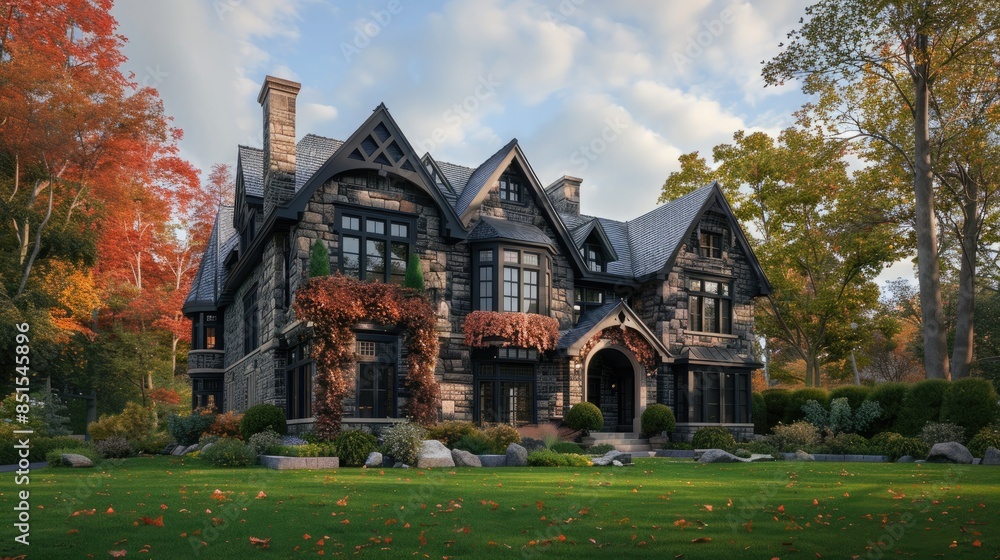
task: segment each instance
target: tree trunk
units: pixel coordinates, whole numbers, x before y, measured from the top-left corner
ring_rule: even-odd
[[[961,264],[958,283],[958,294],[956,314],[956,328],[953,352],[950,366],[953,380],[968,376],[973,355],[975,290],[975,279],[978,243],[978,184],[965,172],[961,174],[965,195],[961,244]]]
[[[929,116],[929,92],[927,54],[927,35],[917,35],[917,48],[920,59],[914,76],[915,94],[915,138],[914,159],[915,227],[917,243],[918,274],[924,346],[924,362],[927,378],[950,379],[947,358],[947,345],[942,301],[941,296],[936,221],[934,212],[933,187],[928,120]]]

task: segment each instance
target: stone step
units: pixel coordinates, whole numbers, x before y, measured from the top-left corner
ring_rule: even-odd
[[[593,440],[598,443],[609,442],[609,443],[615,440],[630,439],[640,439],[640,434],[624,432],[591,432],[589,436],[583,438],[583,441]]]

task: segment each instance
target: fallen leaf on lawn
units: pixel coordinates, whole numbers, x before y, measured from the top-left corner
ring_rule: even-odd
[[[422,530],[420,534],[418,539],[421,547],[427,544],[427,540],[425,536],[423,531]]]
[[[164,527],[163,520],[163,516],[161,515],[156,518],[152,518],[145,516],[140,519],[143,523],[147,525],[151,525],[159,527]]]
[[[818,499],[814,498],[813,503],[814,506],[818,506],[819,504]]]
[[[304,540],[308,540],[311,539],[311,536],[307,533],[302,535]]]
[[[952,541],[952,542],[949,546],[949,548],[955,548],[958,546],[957,541]]]
[[[591,543],[596,545],[597,543],[597,541],[593,538],[589,538],[589,540]]]
[[[558,537],[558,541],[561,542],[565,542],[566,540],[566,539],[565,535],[561,534]]]
[[[261,548],[269,548],[270,537],[262,539],[255,537],[249,537],[250,544],[257,546],[261,546]]]
[[[707,505],[707,504],[703,506],[707,511],[712,512],[713,510],[713,506],[711,505]]]
[[[674,526],[682,528],[686,528],[692,525],[692,523],[684,519],[680,519],[674,522]]]
[[[704,543],[711,542],[713,538],[709,537],[699,537],[701,538],[696,538],[691,540],[691,543]]]
[[[113,508],[109,507],[106,511],[105,513],[108,514],[113,514],[114,512]]]
[[[777,511],[781,513],[784,513],[785,509],[783,505],[784,504],[780,505],[779,506],[777,510]]]
[[[349,519],[345,519],[340,522],[342,524],[350,524],[350,520]]]
[[[227,499],[225,494],[218,489],[216,489],[211,496],[211,498],[220,501],[224,501]]]
[[[162,509],[160,510],[167,510],[168,508],[169,507],[165,504],[161,504],[160,508]]]
[[[542,511],[544,507],[544,502],[542,501],[537,501],[536,504],[537,509],[540,511]]]
[[[125,550],[110,550],[112,551],[108,551],[108,552],[111,557],[118,558],[124,557],[127,553],[127,551]]]
[[[78,529],[72,529],[66,532],[68,533],[66,534],[71,535],[79,533],[79,531]]]
[[[752,524],[752,520],[751,520],[746,523],[742,525],[746,530],[749,534],[753,529]]]
[[[341,507],[345,507],[347,506],[348,498],[346,495],[345,497],[337,501],[336,504],[337,505]]]
[[[977,539],[972,542],[972,546],[978,548],[982,546],[982,545],[981,541]]]
[[[727,507],[731,507],[733,504],[732,500],[730,497],[727,502]]]
[[[263,499],[267,497],[267,496],[264,491],[259,491],[259,492],[256,497],[256,499]]]

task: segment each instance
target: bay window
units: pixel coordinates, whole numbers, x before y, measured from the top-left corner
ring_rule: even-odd
[[[486,311],[520,312],[529,313],[545,313],[548,308],[547,290],[550,277],[548,273],[549,262],[547,256],[535,250],[518,249],[500,246],[487,249],[480,249],[473,251],[474,293],[473,299],[476,309]]]

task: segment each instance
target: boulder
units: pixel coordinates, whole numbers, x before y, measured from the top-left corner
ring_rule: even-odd
[[[625,465],[620,461],[616,460],[615,460],[612,461],[612,466],[617,467],[621,467]]]
[[[188,447],[184,450],[184,455],[189,454],[199,450],[199,444],[195,443]]]
[[[179,445],[175,443],[168,443],[160,453],[164,455],[171,454],[174,449]]]
[[[172,449],[170,454],[174,456],[179,456],[183,455],[185,450],[187,446],[182,445],[178,445],[173,449]]]
[[[519,444],[513,443],[508,445],[506,452],[506,465],[515,467],[520,466],[527,466],[527,450]]]
[[[984,465],[1000,465],[1000,450],[993,447],[989,447],[986,451],[982,459],[981,464]]]
[[[383,456],[380,452],[374,451],[369,454],[366,460],[364,466],[367,468],[378,468],[383,466]]]
[[[945,443],[937,443],[931,449],[926,461],[929,463],[946,463],[969,464],[973,464],[973,456],[966,447],[956,442],[947,442]]]
[[[915,462],[913,457],[908,455],[904,455],[896,460],[897,463],[911,463]]]
[[[93,463],[91,459],[79,454],[66,453],[61,455],[61,462],[65,465],[75,468],[80,468],[93,467]]]
[[[506,455],[485,454],[483,455],[477,455],[477,457],[480,461],[483,467],[503,467],[507,466],[506,461]]]
[[[601,457],[592,459],[593,466],[606,466],[610,465],[617,460],[623,463],[631,463],[631,455],[615,450],[611,450]]]
[[[451,452],[455,466],[476,467],[482,467],[482,463],[479,457],[467,451],[458,449],[453,449]]]
[[[795,453],[795,460],[802,461],[815,461],[815,457],[807,452],[798,449]]]
[[[416,468],[443,467],[454,467],[455,463],[452,457],[451,451],[439,441],[435,440],[424,440],[418,454]]]
[[[731,463],[749,461],[740,458],[721,449],[710,449],[703,452],[698,460],[699,463]]]
[[[208,450],[208,449],[214,445],[214,442],[212,442],[205,444],[201,449],[201,450],[203,453]]]
[[[411,467],[410,466],[406,464],[399,461],[397,461],[393,466],[393,468],[409,469]]]

